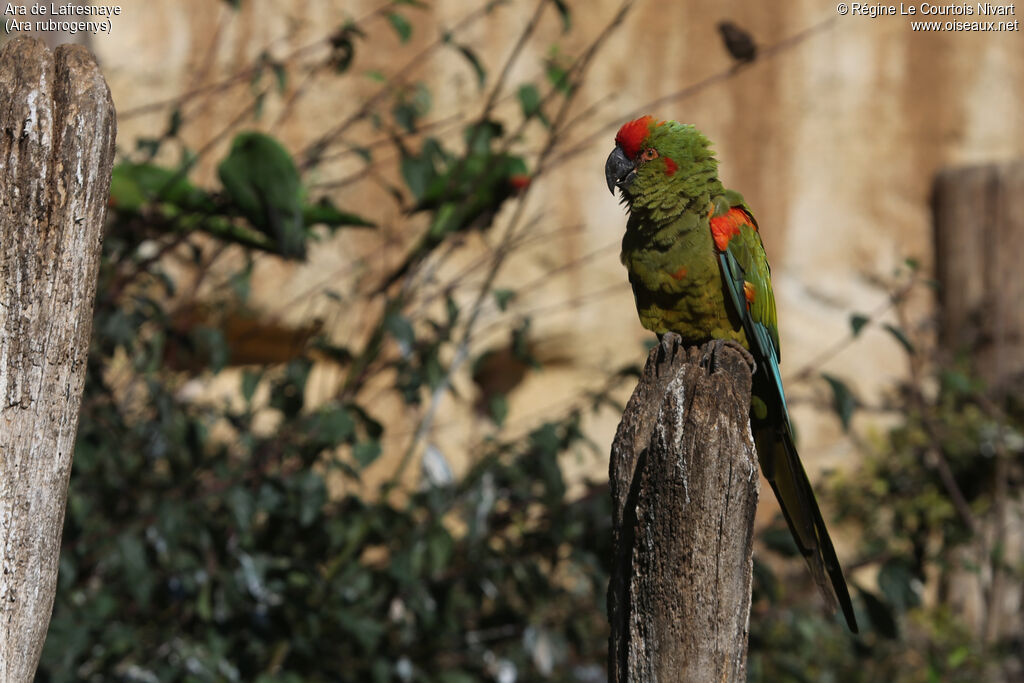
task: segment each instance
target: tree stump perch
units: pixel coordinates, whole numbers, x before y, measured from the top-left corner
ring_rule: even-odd
[[[0,559],[0,680],[10,683],[32,682],[46,635],[54,599],[67,488],[86,368],[104,220],[114,155],[115,113],[106,83],[90,52],[79,46],[60,46],[53,54],[35,39],[17,38],[0,49],[0,208]]]
[[[750,359],[734,347],[708,344],[701,348],[684,348],[679,336],[667,333],[651,352],[638,385],[628,403],[612,446],[610,475],[613,504],[613,566],[607,601],[610,621],[609,682],[745,681],[752,573],[753,525],[759,491],[759,469],[749,424],[751,377]]]

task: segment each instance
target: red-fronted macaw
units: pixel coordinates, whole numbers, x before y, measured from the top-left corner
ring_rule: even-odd
[[[607,184],[612,193],[618,188],[629,212],[621,255],[633,290],[641,324],[659,335],[674,331],[688,344],[699,345],[714,339],[736,342],[749,351],[755,362],[751,418],[760,465],[771,486],[798,547],[831,607],[840,606],[851,631],[858,631],[846,582],[813,492],[797,452],[778,365],[780,357],[777,317],[767,258],[753,213],[740,194],[724,188],[717,175],[717,163],[707,138],[692,126],[645,116],[621,126],[605,168]]]

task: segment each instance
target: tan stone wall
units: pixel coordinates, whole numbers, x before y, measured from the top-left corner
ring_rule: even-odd
[[[725,184],[742,191],[758,215],[772,264],[783,340],[783,374],[791,377],[809,360],[847,335],[849,314],[875,310],[887,297],[872,281],[889,277],[907,256],[931,264],[929,191],[934,172],[944,165],[1016,158],[1024,154],[1024,44],[1019,33],[914,33],[906,17],[838,17],[834,4],[794,0],[780,3],[640,0],[596,61],[576,109],[601,104],[573,133],[574,140],[617,123],[643,104],[731,68],[714,26],[722,18],[732,18],[768,45],[818,25],[807,38],[725,79],[649,113],[695,123],[716,143]],[[231,137],[221,135],[228,122],[245,111],[248,78],[226,88],[215,86],[243,70],[264,50],[278,58],[325,37],[348,16],[363,17],[380,5],[374,2],[244,0],[239,14],[214,0],[123,0],[111,34],[88,37],[106,72],[120,116],[120,149],[163,128],[170,107],[146,108],[192,89],[213,88],[185,105],[183,136],[195,150],[213,144],[198,177],[213,184],[213,164]],[[613,133],[609,132],[587,151],[559,165],[531,191],[528,213],[540,230],[562,232],[518,255],[498,280],[513,289],[575,259],[596,254],[524,293],[514,305],[517,312],[534,311],[537,341],[556,357],[558,347],[583,349],[575,358],[535,375],[512,397],[511,427],[522,429],[564,409],[565,401],[599,380],[603,369],[643,359],[643,339],[617,252],[625,215],[605,187],[602,171]],[[323,316],[339,340],[350,337],[365,317],[353,309],[340,310],[318,292],[379,272],[412,237],[378,183],[368,180],[333,192],[338,204],[373,216],[395,240],[394,255],[367,252],[377,243],[358,233],[342,234],[301,268],[265,258],[258,263],[253,303],[289,322]],[[356,110],[377,86],[367,78],[315,76],[308,81],[292,77],[284,96],[270,94],[258,125],[297,150]],[[443,0],[426,10],[403,9],[416,26],[411,43],[401,46],[382,21],[368,27],[376,42],[360,44],[354,74],[375,68],[392,73],[477,3]],[[869,401],[905,372],[904,355],[892,337],[872,328],[855,345],[831,359],[825,369],[845,378]],[[536,77],[552,43],[573,56],[608,22],[618,4],[614,0],[574,1],[574,31],[566,38],[552,9],[512,73],[511,85]],[[790,381],[796,420],[810,468],[841,464],[852,451],[831,415],[814,407],[826,394],[818,384]],[[459,56],[448,50],[425,58],[413,73],[434,89],[433,119],[450,115],[477,97],[473,75]],[[483,56],[493,78],[534,3],[514,0],[460,36]],[[447,399],[432,439],[456,462],[486,427],[473,424],[467,403]],[[607,412],[587,424],[597,444],[608,445],[618,416]],[[360,168],[351,158],[328,163],[312,180],[327,183]],[[586,458],[565,465],[602,478],[606,463]],[[481,347],[503,335],[494,312],[485,318]],[[312,385],[326,397],[339,377],[324,367]],[[931,301],[922,291],[913,308],[926,333]],[[356,126],[348,138],[355,143],[378,137],[366,126]],[[472,388],[462,376],[455,384],[465,396]]]

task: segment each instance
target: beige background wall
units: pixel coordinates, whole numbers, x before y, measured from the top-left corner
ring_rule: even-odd
[[[773,267],[787,377],[847,334],[849,314],[877,309],[887,297],[874,281],[889,278],[907,256],[931,266],[929,191],[933,175],[943,165],[1004,160],[1024,156],[1024,41],[1019,33],[912,33],[907,17],[839,17],[832,2],[665,2],[638,0],[623,25],[599,54],[575,111],[600,103],[572,134],[576,140],[618,122],[641,105],[731,68],[714,24],[731,17],[767,46],[816,26],[805,39],[682,100],[664,104],[649,113],[696,123],[717,145],[724,182],[742,192],[756,210]],[[523,429],[564,408],[567,398],[600,380],[600,370],[643,358],[643,339],[616,249],[625,222],[623,211],[604,186],[603,165],[614,132],[609,132],[588,150],[551,170],[530,193],[528,215],[551,237],[518,255],[498,279],[513,289],[594,251],[592,258],[544,279],[516,301],[513,311],[535,313],[536,339],[546,353],[563,361],[529,379],[512,398],[511,427]],[[277,59],[322,39],[349,17],[363,17],[380,5],[374,2],[244,0],[238,13],[213,0],[123,0],[111,34],[86,38],[103,65],[120,115],[120,149],[163,128],[170,107],[143,108],[194,89],[210,87],[243,70],[264,50]],[[393,255],[367,252],[374,243],[361,234],[343,234],[301,268],[263,258],[254,279],[253,303],[290,323],[322,315],[339,339],[359,333],[359,304],[341,311],[318,292],[372,276],[395,258],[411,235],[379,184],[372,179],[331,191],[338,204],[378,219],[396,244]],[[368,78],[292,77],[284,94],[268,96],[263,116],[256,124],[298,149],[354,111],[379,87]],[[365,26],[374,41],[360,43],[353,75],[375,68],[391,74],[477,4],[467,1],[442,0],[426,10],[402,9],[414,24],[413,40],[402,46],[380,18]],[[510,75],[511,87],[537,76],[552,44],[568,55],[576,55],[613,16],[616,1],[572,2],[574,31],[564,37],[552,8]],[[869,403],[906,371],[904,355],[892,337],[872,328],[855,345],[831,359],[824,369],[849,380]],[[222,127],[247,106],[248,78],[188,102],[182,135],[194,149],[214,145],[198,177],[213,185],[213,163],[227,146]],[[790,381],[796,420],[811,468],[840,464],[853,450],[829,412],[814,408],[828,397],[821,383]],[[411,74],[435,90],[431,119],[450,115],[478,97],[472,73],[458,55],[446,50],[424,58]],[[458,36],[480,53],[493,78],[535,3],[513,0]],[[468,403],[448,399],[431,439],[456,463],[487,427],[472,424]],[[327,183],[360,168],[351,156],[325,165],[312,179]],[[618,417],[608,412],[587,423],[596,442],[606,449]],[[929,339],[930,296],[921,290],[913,305],[919,339]],[[505,338],[491,311],[478,349]],[[606,463],[586,458],[566,465],[602,477]],[[338,377],[324,367],[313,384],[326,395]],[[352,143],[378,138],[366,125],[351,129]],[[464,376],[455,383],[464,393],[472,391]],[[557,352],[570,346],[579,350],[568,359]],[[523,146],[535,150],[539,130]],[[300,63],[325,54],[314,48]]]

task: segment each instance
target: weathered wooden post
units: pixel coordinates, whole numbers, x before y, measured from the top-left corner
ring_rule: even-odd
[[[34,39],[18,38],[0,49],[0,343],[0,671],[0,680],[9,683],[32,682],[47,631],[55,593],[59,551],[69,475],[86,366],[104,220],[114,154],[115,114],[107,85],[90,53],[80,46],[62,46],[52,53]]]
[[[1000,409],[1008,396],[1019,402],[1024,395],[1024,281],[1021,246],[1024,242],[1024,161],[946,168],[936,176],[932,194],[940,344],[949,355],[965,354],[974,372],[988,383],[987,397],[998,425]],[[977,518],[982,525],[976,531],[974,543],[963,548],[964,569],[944,571],[942,588],[947,602],[976,627],[983,642],[996,643],[1024,629],[1024,595],[1012,577],[1012,558],[1024,557],[1024,547],[1017,520],[1024,519],[1024,499],[1012,484],[1013,449],[1007,447],[1010,430],[999,427],[990,446],[993,450],[992,512]],[[977,568],[978,558],[986,558],[989,567]]]
[[[759,470],[749,424],[751,369],[740,351],[722,346],[708,363],[709,348],[683,348],[679,336],[668,333],[650,354],[641,379],[628,404],[613,443],[610,470],[613,510],[614,561],[608,596],[610,622],[609,682],[614,683],[658,681],[745,681],[752,570],[753,525],[759,490]]]

